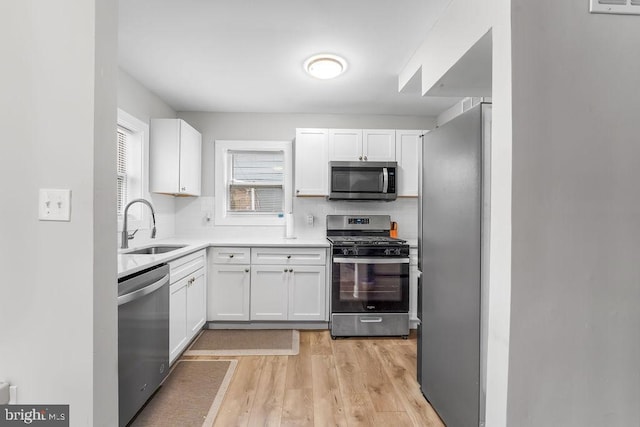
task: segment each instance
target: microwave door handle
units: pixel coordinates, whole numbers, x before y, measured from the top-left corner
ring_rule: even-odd
[[[388,193],[388,188],[389,180],[388,169],[387,167],[383,167],[382,170],[383,185],[382,186],[382,193]]]

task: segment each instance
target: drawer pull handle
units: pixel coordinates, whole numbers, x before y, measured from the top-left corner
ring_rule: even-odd
[[[377,317],[375,318],[361,318],[360,321],[362,323],[381,323],[383,319],[381,317]]]

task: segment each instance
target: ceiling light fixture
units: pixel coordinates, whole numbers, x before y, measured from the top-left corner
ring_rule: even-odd
[[[304,66],[305,71],[312,76],[319,79],[331,79],[336,77],[345,72],[347,65],[346,61],[342,58],[338,56],[329,54],[319,54],[311,57],[305,61]]]

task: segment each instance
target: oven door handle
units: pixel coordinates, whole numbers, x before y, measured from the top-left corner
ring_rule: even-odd
[[[410,262],[409,258],[352,258],[338,257],[334,257],[333,260],[334,263],[343,264],[409,264]]]

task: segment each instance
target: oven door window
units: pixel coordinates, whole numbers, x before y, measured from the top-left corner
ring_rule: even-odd
[[[409,268],[408,260],[383,258],[378,260],[369,260],[341,258],[334,261],[332,279],[333,286],[332,299],[333,312],[403,312],[408,310],[408,300]]]

